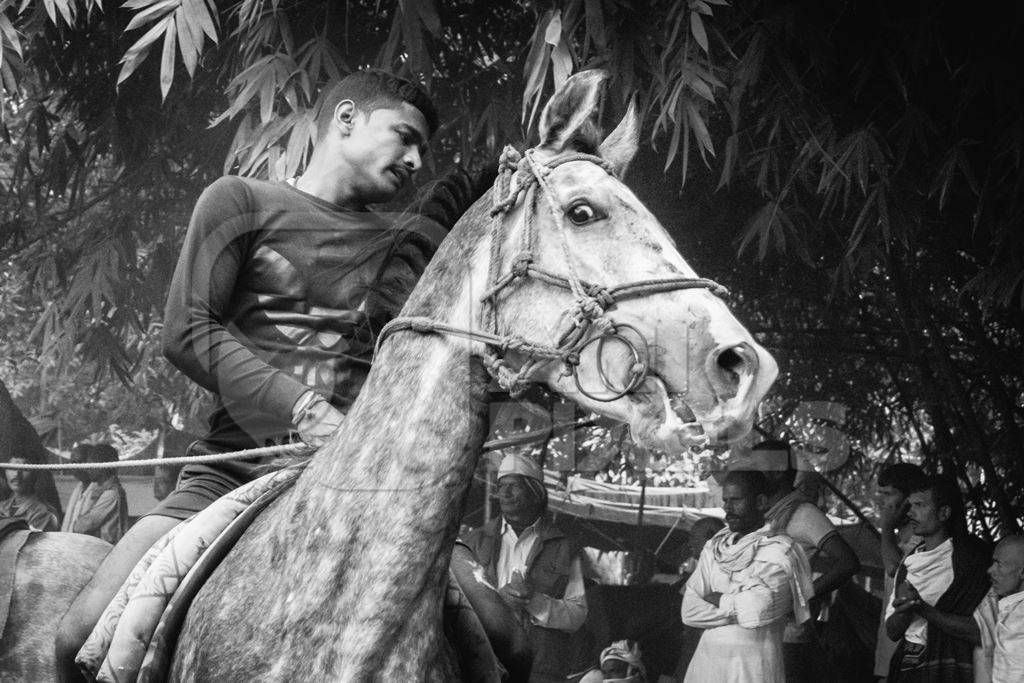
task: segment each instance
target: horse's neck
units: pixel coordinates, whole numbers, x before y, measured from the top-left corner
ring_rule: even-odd
[[[473,475],[487,427],[486,374],[479,362],[470,358],[467,345],[450,339],[401,331],[386,342],[361,393],[332,443],[315,457],[297,483],[285,516],[279,520],[280,535],[289,535],[294,543],[295,531],[304,530],[305,542],[293,545],[293,564],[336,585],[337,572],[355,572],[354,581],[365,572],[353,567],[352,553],[363,554],[359,561],[372,572],[388,572],[384,567],[393,567],[402,581],[401,570],[446,566],[448,550],[457,530],[464,496]],[[392,583],[367,574],[364,578],[382,586]]]
[[[275,588],[286,606],[295,594],[316,599],[291,602],[285,622],[328,623],[336,614],[346,614],[347,623],[370,634],[397,626],[381,616],[379,607],[420,604],[426,595],[435,595],[438,609],[449,554],[459,523],[464,498],[473,475],[487,428],[487,375],[481,363],[470,355],[471,344],[461,339],[399,330],[384,342],[359,396],[332,441],[313,458],[282,505],[271,513],[271,544],[282,550],[271,562],[292,578]],[[456,241],[457,228],[432,261],[405,308],[404,315],[425,315],[441,321],[466,327],[471,321],[473,268],[483,228],[477,227],[472,235]]]
[[[377,359],[358,400],[346,417],[339,435],[332,446],[313,459],[302,478],[327,483],[336,483],[371,477],[390,479],[407,470],[418,472],[418,481],[402,482],[404,486],[426,484],[422,477],[426,470],[442,474],[453,465],[452,458],[463,457],[469,440],[484,437],[479,432],[486,417],[485,392],[486,378],[478,362],[470,358],[467,344],[446,338],[402,330],[392,336]]]

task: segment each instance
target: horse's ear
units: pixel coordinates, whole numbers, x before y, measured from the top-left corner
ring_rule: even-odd
[[[601,137],[599,122],[600,101],[604,83],[608,77],[607,72],[600,70],[588,70],[573,75],[554,93],[542,112],[539,127],[541,146],[556,153],[572,149],[579,152],[596,153]]]
[[[638,150],[640,126],[640,120],[637,110],[635,99],[631,99],[626,114],[616,127],[600,145],[598,154],[610,164],[619,178],[623,177],[630,163]]]

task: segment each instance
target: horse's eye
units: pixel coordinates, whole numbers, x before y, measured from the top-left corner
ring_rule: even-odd
[[[566,214],[571,222],[577,225],[583,225],[593,221],[598,218],[598,214],[590,205],[583,203],[579,203],[569,208]]]

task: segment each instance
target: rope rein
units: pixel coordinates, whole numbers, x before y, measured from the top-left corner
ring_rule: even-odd
[[[465,329],[426,317],[407,316],[393,319],[382,328],[376,341],[375,356],[388,336],[401,330],[458,337],[485,344],[482,360],[489,373],[512,398],[518,398],[528,388],[530,374],[538,367],[557,360],[564,365],[563,376],[572,376],[581,394],[597,402],[612,402],[639,388],[649,371],[649,343],[635,326],[614,322],[607,314],[619,301],[677,290],[705,289],[720,297],[728,294],[728,290],[710,279],[681,276],[647,279],[608,287],[581,280],[574,265],[564,216],[548,178],[553,169],[570,162],[583,161],[593,163],[615,178],[615,171],[603,158],[583,153],[567,153],[541,163],[533,148],[522,154],[508,145],[499,158],[499,172],[493,191],[491,238],[487,283],[483,296],[480,329]],[[501,293],[520,279],[530,279],[571,292],[575,300],[568,310],[570,326],[553,345],[531,341],[517,335],[500,333],[496,302]],[[300,456],[315,450],[302,442],[215,454],[105,463],[32,464],[0,463],[0,469],[43,470],[123,469],[159,465],[182,465],[267,457]],[[567,274],[552,272],[534,263],[535,219],[539,190],[555,224]],[[633,361],[629,370],[629,380],[621,387],[613,385],[601,362],[601,349],[613,338],[628,346]],[[509,214],[518,206],[522,197],[525,212],[519,252],[512,257],[510,270],[501,276],[503,231]],[[611,396],[595,396],[581,385],[578,372],[582,351],[595,342],[597,346],[597,371]],[[526,359],[518,370],[513,369],[503,355],[513,351]],[[619,332],[627,329],[640,340],[638,344]]]
[[[564,364],[563,376],[573,376],[578,391],[592,400],[606,402],[617,400],[639,387],[649,372],[649,346],[643,334],[633,326],[615,323],[606,313],[622,300],[683,289],[707,289],[719,297],[729,294],[725,288],[710,279],[679,276],[641,280],[608,287],[584,281],[578,275],[569,245],[569,233],[564,216],[548,178],[553,169],[566,163],[581,161],[593,163],[615,178],[614,169],[603,158],[583,153],[562,154],[546,162],[539,161],[533,148],[522,154],[508,145],[499,158],[499,171],[492,193],[490,248],[486,288],[480,299],[482,306],[479,329],[465,329],[425,317],[399,317],[385,325],[378,336],[375,353],[392,333],[406,330],[424,334],[441,334],[483,343],[485,348],[481,358],[488,372],[512,398],[518,398],[528,388],[530,375],[538,367],[556,360]],[[514,334],[502,334],[499,327],[497,304],[500,293],[520,279],[531,279],[572,293],[575,302],[566,311],[571,323],[553,344],[534,342]],[[535,217],[539,191],[554,221],[565,270],[563,275],[546,269],[535,263]],[[625,386],[615,386],[607,376],[600,357],[601,351],[609,339],[616,339],[628,347],[633,360]],[[595,341],[598,346],[598,374],[611,396],[596,396],[581,385],[578,370],[582,351]],[[519,251],[511,257],[510,271],[499,275],[502,265],[502,241],[508,216],[522,200],[524,211]],[[526,357],[518,370],[513,369],[504,356],[511,351]],[[639,340],[639,344],[621,334],[620,329],[629,329]]]
[[[311,453],[314,449],[303,442],[248,449],[230,452],[192,456],[170,457],[101,463],[0,463],[0,469],[25,470],[57,470],[126,469],[153,466],[181,466],[190,464],[211,463],[254,458],[294,456],[299,456]]]
[[[51,470],[126,469],[153,466],[177,466],[200,463],[221,462],[240,459],[270,457],[300,456],[313,452],[313,448],[303,443],[286,444],[214,454],[125,461],[98,464],[90,463],[20,463],[0,462],[0,469],[35,470]],[[596,425],[596,420],[592,418],[582,418],[552,424],[550,429],[531,432],[522,432],[513,436],[506,436],[483,443],[482,453],[510,447],[533,444],[577,430]]]

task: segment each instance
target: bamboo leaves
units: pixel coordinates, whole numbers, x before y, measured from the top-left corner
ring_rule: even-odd
[[[12,22],[9,12],[14,6],[13,0],[0,0],[0,94],[12,94],[17,92],[21,73],[23,66],[23,50],[20,37]],[[4,121],[6,107],[2,105],[5,98],[0,97],[0,125]]]
[[[675,3],[667,17],[667,37],[655,77],[658,85],[651,100],[651,106],[657,113],[652,133],[652,143],[661,134],[668,134],[669,141],[665,162],[666,171],[678,156],[682,165],[682,179],[684,184],[689,174],[691,138],[705,164],[709,163],[708,155],[715,156],[715,146],[706,122],[717,104],[715,89],[724,89],[725,85],[715,73],[715,68],[710,58],[710,45],[704,17],[712,17],[711,3],[700,0],[690,0],[686,3]]]
[[[555,89],[565,82],[572,73],[574,61],[567,38],[563,31],[562,17],[560,9],[553,9],[544,13],[537,25],[530,42],[531,47],[524,65],[525,84],[522,102],[522,118],[528,129],[532,126],[543,98],[544,88],[549,65],[551,69]]]
[[[417,75],[428,85],[433,77],[434,69],[431,41],[441,36],[442,26],[433,0],[397,0],[393,9],[394,14],[389,35],[378,56],[378,63],[386,67],[393,67],[402,62],[412,73]]]
[[[122,5],[126,9],[135,10],[135,14],[125,29],[126,33],[150,25],[147,31],[128,48],[121,60],[122,67],[117,78],[118,87],[135,72],[159,40],[163,38],[160,73],[160,86],[162,97],[166,98],[173,83],[176,64],[176,48],[190,77],[194,75],[207,38],[216,43],[218,39],[216,26],[217,10],[213,0],[129,0]]]

